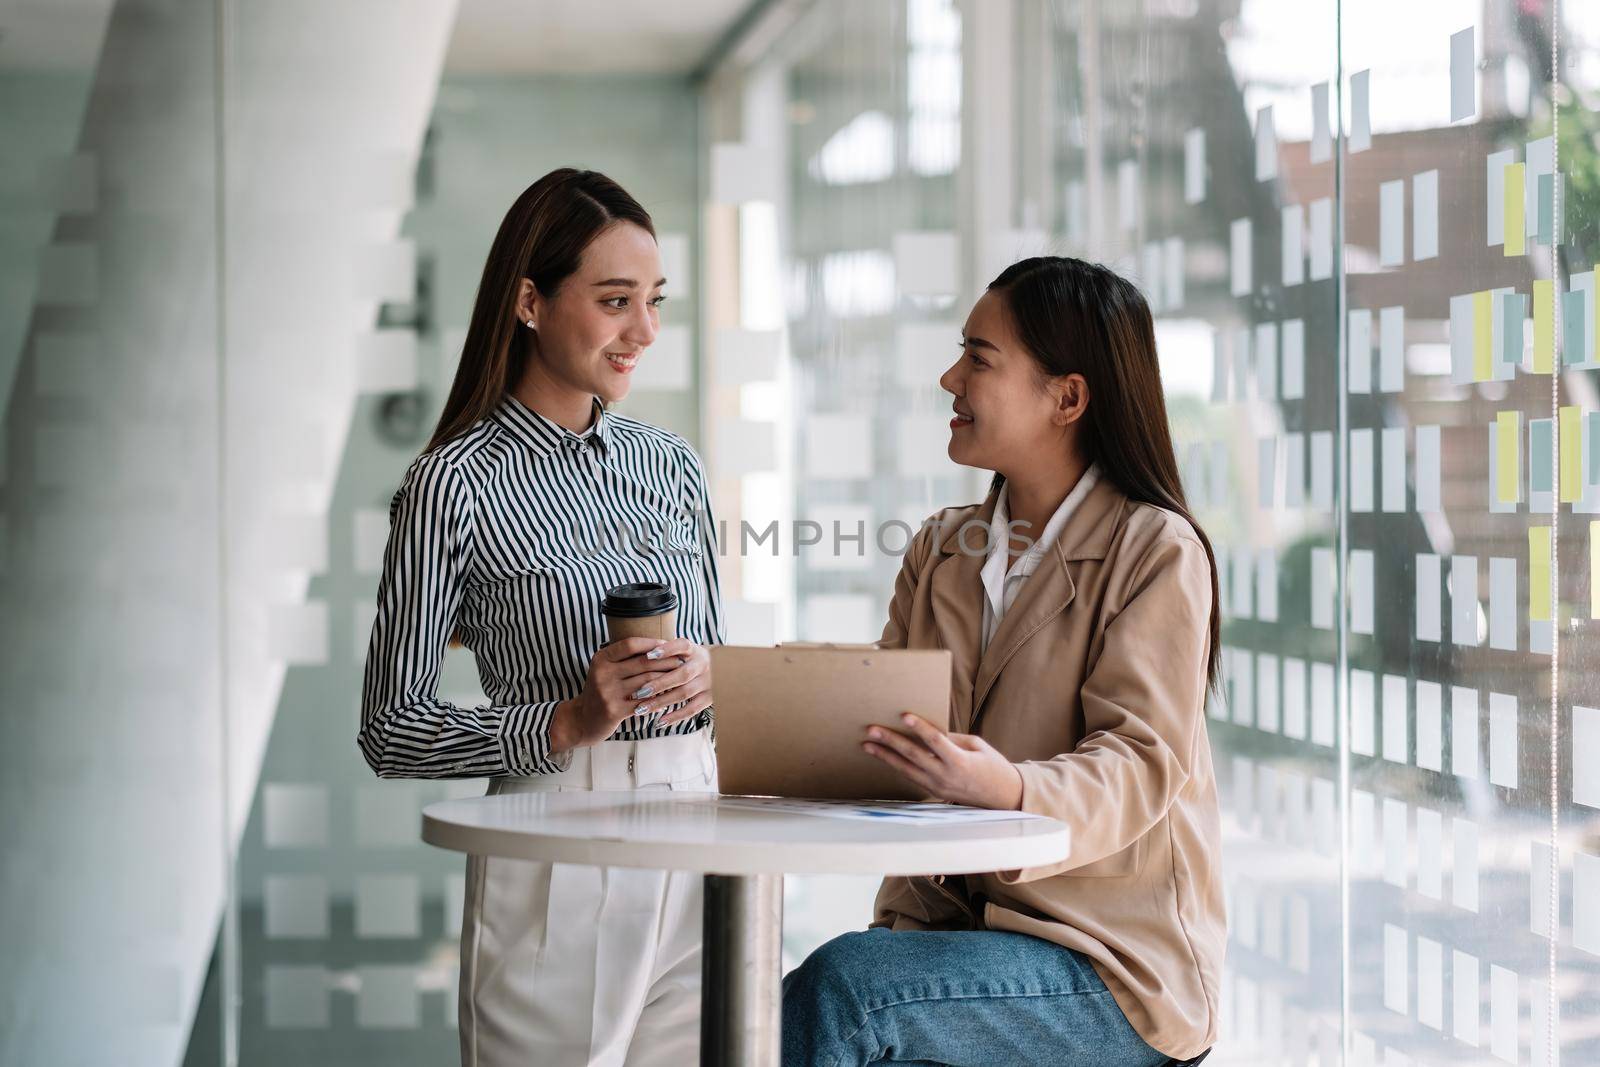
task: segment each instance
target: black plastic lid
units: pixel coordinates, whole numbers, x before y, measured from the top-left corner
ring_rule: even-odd
[[[618,618],[637,618],[658,615],[678,608],[678,597],[667,584],[648,582],[619,585],[608,590],[602,604],[602,611],[606,615]]]

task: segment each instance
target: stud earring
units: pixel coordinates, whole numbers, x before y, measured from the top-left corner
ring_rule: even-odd
[[[534,320],[530,319],[526,321],[526,325],[531,329],[534,328]]]

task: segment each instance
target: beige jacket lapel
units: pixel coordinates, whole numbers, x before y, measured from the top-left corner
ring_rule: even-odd
[[[1094,487],[1068,518],[1060,534],[1035,573],[1024,582],[1013,605],[1006,612],[976,667],[971,717],[967,720],[969,730],[975,728],[986,699],[1004,666],[1031,637],[1069,606],[1076,591],[1069,563],[1092,559],[1104,559],[1126,498],[1103,472]],[[977,581],[978,628],[974,632],[974,649],[981,634],[981,577]],[[996,494],[992,493],[985,509],[992,517]]]

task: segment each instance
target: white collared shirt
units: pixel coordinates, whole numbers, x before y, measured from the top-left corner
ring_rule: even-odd
[[[1097,463],[1090,465],[1048,521],[1043,532],[1026,551],[1007,567],[1009,556],[1009,527],[1008,484],[1001,487],[990,527],[987,557],[981,573],[985,594],[981,652],[986,649],[1005,614],[1015,601],[1024,582],[1037,569],[1045,554],[1053,545],[1071,515],[1097,482],[1100,472]]]

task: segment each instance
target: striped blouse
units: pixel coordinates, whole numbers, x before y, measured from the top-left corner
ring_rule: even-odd
[[[419,456],[408,469],[390,505],[390,527],[365,670],[359,747],[378,776],[443,778],[552,773],[568,762],[551,756],[549,734],[555,705],[580,694],[593,653],[607,640],[600,604],[608,587],[636,581],[666,581],[679,594],[678,634],[704,645],[724,640],[712,518],[704,472],[693,448],[673,433],[595,407],[597,420],[582,435],[572,433],[508,395],[495,412],[461,435]],[[438,699],[437,686],[447,641],[453,632],[475,655],[488,706],[462,707]],[[647,719],[626,719],[613,736],[625,740],[688,733],[709,725],[710,711],[662,729],[654,723],[667,709]]]

